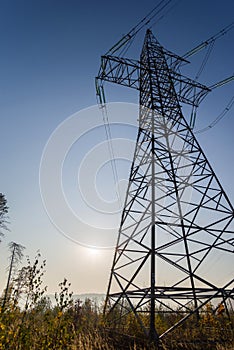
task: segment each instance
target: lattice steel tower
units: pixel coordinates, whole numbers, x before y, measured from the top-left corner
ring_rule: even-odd
[[[210,90],[206,87],[180,74],[179,67],[185,60],[162,47],[149,29],[146,33],[143,47],[139,61],[108,55],[103,56],[98,78],[97,91],[100,98],[103,103],[102,85],[104,80],[137,89],[140,93],[139,127],[136,144],[120,226],[106,299],[106,315],[115,314],[117,318],[128,317],[129,313],[133,314],[145,334],[157,342],[167,334],[191,316],[199,318],[205,304],[211,301],[217,306],[222,302],[228,313],[230,299],[234,298],[234,279],[227,272],[233,262],[234,242],[233,220],[234,210],[228,198],[195,137],[191,127],[182,114],[181,103],[187,103],[196,108],[201,100]],[[179,319],[160,335],[156,323],[157,313],[176,311]]]

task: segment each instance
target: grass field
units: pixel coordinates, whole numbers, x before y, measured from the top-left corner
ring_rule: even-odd
[[[84,301],[74,300],[70,283],[65,279],[58,285],[58,290],[55,294],[55,302],[52,306],[50,298],[46,296],[46,288],[43,283],[46,261],[42,261],[39,252],[33,262],[27,259],[27,265],[13,273],[1,298],[0,319],[0,349],[17,350],[46,350],[53,349],[64,350],[68,349],[93,350],[143,350],[155,348],[153,344],[149,344],[143,335],[134,315],[129,313],[123,321],[114,326],[111,317],[108,321],[103,316],[103,305],[98,305],[89,298]],[[234,349],[233,334],[234,314],[231,310],[228,318],[226,312],[214,313],[212,304],[207,304],[202,311],[199,322],[191,317],[188,321],[165,337],[160,344],[160,350],[182,350],[186,349],[197,350],[229,350]],[[179,317],[176,311],[170,314],[158,313],[156,317],[156,328],[160,334],[170,327]],[[148,323],[148,314],[144,312],[142,322]]]

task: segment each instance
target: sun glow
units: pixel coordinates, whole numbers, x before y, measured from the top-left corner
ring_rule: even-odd
[[[87,247],[87,252],[88,256],[93,257],[98,257],[100,254],[100,249],[93,247],[89,247],[88,249]]]

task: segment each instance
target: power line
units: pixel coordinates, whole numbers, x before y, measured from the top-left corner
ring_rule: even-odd
[[[159,18],[159,19],[154,22],[149,28],[152,29],[152,27],[165,17],[181,0],[179,0],[175,2],[176,3],[172,5],[165,13],[166,14],[162,14]]]
[[[162,0],[141,20],[125,35],[113,46],[108,51],[106,54],[109,55],[114,53],[117,51],[126,44],[128,43],[128,41],[135,37],[138,32],[144,27],[148,25],[151,21],[165,9],[173,0]]]
[[[205,56],[199,69],[197,75],[196,73],[195,80],[197,80],[199,78],[203,71],[207,63],[213,49],[215,41],[212,41],[209,45],[208,50]]]
[[[110,159],[111,167],[114,180],[115,185],[116,183],[116,189],[115,187],[118,203],[119,201],[119,208],[121,208],[121,199],[119,185],[118,173],[117,171],[116,162],[115,158],[113,145],[112,140],[113,140],[110,126],[107,109],[105,104],[105,106],[102,106],[101,110],[102,110],[103,123],[105,128],[105,131]]]
[[[231,30],[234,28],[234,22],[233,22],[227,26],[214,35],[208,39],[204,41],[200,44],[183,55],[182,58],[186,59],[191,56],[198,52],[204,48],[206,47],[213,42],[214,42],[222,36],[226,34]]]
[[[209,130],[215,126],[216,124],[220,122],[231,109],[234,104],[234,94],[233,96],[223,111],[214,119],[212,123],[211,123],[207,126],[197,131],[195,131],[195,135],[196,134],[202,133]]]
[[[158,15],[173,1],[171,0],[170,0],[166,2],[156,13],[152,14],[159,6],[164,1],[161,1],[159,5],[154,8],[151,12],[140,21],[139,24],[142,23],[142,27],[141,25],[134,34],[129,39],[129,41],[126,48],[123,48],[118,57],[122,55],[125,55],[129,48],[132,44],[135,38],[137,33],[146,26]],[[181,0],[177,0],[174,5],[173,5],[164,13],[155,21],[154,20],[153,24],[149,27],[150,29],[167,15]],[[144,21],[149,17],[151,13],[152,15],[144,24]],[[133,28],[129,33],[134,30]],[[134,27],[135,28],[138,26]]]

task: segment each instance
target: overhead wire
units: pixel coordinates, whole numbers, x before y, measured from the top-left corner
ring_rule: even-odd
[[[213,49],[215,41],[212,41],[209,45],[208,49],[205,56],[197,73],[195,77],[195,81],[196,80],[199,78],[203,71],[207,63]]]
[[[207,63],[211,53],[214,46],[214,42],[216,41],[212,41],[209,45],[208,50],[205,55],[205,56],[197,73],[194,79],[195,80],[197,80],[199,78],[203,71]],[[193,129],[195,125],[196,121],[197,113],[197,106],[193,105],[192,108],[190,118],[190,127]],[[195,97],[195,89],[194,91],[194,99]]]
[[[234,22],[233,22],[227,26],[220,31],[209,39],[196,47],[193,51],[192,49],[189,54],[189,53],[183,56],[187,58],[190,54],[190,56],[197,52],[206,47],[209,46],[206,54],[198,72],[195,77],[195,81],[199,78],[203,71],[207,63],[212,51],[214,47],[215,41],[221,37],[222,36],[226,34],[232,29],[234,28]],[[205,132],[211,129],[222,120],[231,109],[234,104],[234,95],[229,101],[225,108],[221,111],[221,112],[210,124],[203,128],[196,131],[195,130],[195,134],[197,134]],[[193,127],[195,124],[196,114],[195,112],[194,122],[193,123]],[[214,87],[216,87],[215,84]],[[194,53],[193,52],[195,49]]]
[[[218,39],[222,36],[226,34],[231,30],[234,28],[234,22],[232,22],[232,23],[228,25],[217,33],[208,39],[204,41],[183,55],[182,58],[186,59],[191,56],[195,54],[201,50],[206,47],[212,42],[216,41]]]
[[[234,28],[234,22],[231,23],[217,33],[194,48],[182,56],[185,59],[197,53],[208,46],[208,50],[195,77],[195,81],[199,78],[203,71],[207,63],[215,44],[216,40],[220,38]],[[204,132],[210,129],[214,126],[228,113],[231,108],[233,104],[233,98],[232,98],[224,109],[214,120],[211,124],[204,128],[194,133],[199,133]],[[193,107],[191,114],[190,122],[190,124],[192,120],[192,124],[191,127],[194,128],[196,120],[196,108],[198,107]],[[213,85],[211,89],[217,86]]]
[[[133,36],[128,42],[126,45],[121,51],[119,55],[122,56],[126,55],[126,54],[133,43],[135,38],[135,36]]]
[[[136,36],[136,34],[140,31],[151,22],[153,18],[154,18],[162,11],[163,11],[166,6],[170,4],[173,0],[162,0],[141,20],[125,35],[113,46],[107,51],[107,54],[112,54],[119,50],[122,46],[123,46],[131,39]]]
[[[151,13],[152,15],[153,9],[147,16],[143,17],[145,18],[138,23],[141,23],[142,21],[142,26],[137,29],[137,31],[131,35],[131,38],[129,38],[129,45],[128,45],[121,51],[119,55],[127,54],[126,53],[132,44],[138,32],[146,26],[158,15],[159,15],[162,10],[174,0],[169,0],[164,4],[162,8],[161,8],[155,13],[150,17],[148,19],[145,23],[143,23],[147,18]],[[174,5],[173,5],[164,13],[155,21],[153,23],[149,28],[150,30],[154,26],[166,16],[181,0],[177,0]],[[163,2],[162,0],[159,5]],[[158,6],[154,8],[156,9]]]
[[[107,142],[109,154],[110,156],[110,162],[113,176],[114,180],[114,184],[116,185],[116,190],[117,200],[119,204],[119,208],[120,210],[122,205],[121,201],[121,198],[119,186],[119,180],[118,175],[115,158],[113,145],[112,140],[113,140],[110,125],[107,110],[106,105],[102,110],[103,123],[104,125]]]
[[[195,134],[203,133],[204,132],[209,130],[215,126],[216,124],[220,122],[231,109],[234,104],[234,94],[231,99],[228,103],[227,105],[219,115],[214,119],[212,123],[211,123],[207,126],[203,128],[196,131],[195,130]]]
[[[141,25],[138,29],[136,33],[140,31],[140,30],[151,22],[153,18],[155,18],[161,11],[165,9],[166,6],[170,4],[173,0],[169,0],[164,4],[163,4],[162,8],[160,8],[157,12],[153,14],[153,13],[159,6],[156,7],[144,18],[148,20],[147,21]],[[161,1],[159,5],[164,2],[165,1]],[[164,15],[160,16],[163,18]],[[148,19],[146,18],[149,17]]]
[[[154,26],[168,14],[181,0],[178,0],[174,3],[176,4],[174,4],[163,14],[154,22],[153,23],[149,28],[152,29],[153,25]]]

